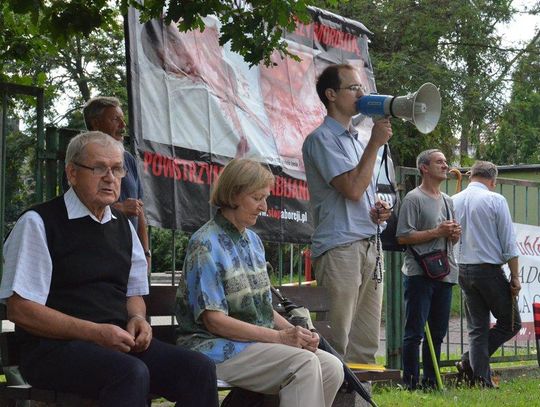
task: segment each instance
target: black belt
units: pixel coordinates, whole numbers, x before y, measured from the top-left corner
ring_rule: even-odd
[[[372,236],[367,237],[360,240],[361,241],[367,241],[371,243],[374,243],[376,240],[376,235],[372,235]]]
[[[486,263],[468,264],[464,264],[460,263],[459,266],[462,267],[476,267],[488,269],[501,268],[502,266],[503,265],[497,264]]]

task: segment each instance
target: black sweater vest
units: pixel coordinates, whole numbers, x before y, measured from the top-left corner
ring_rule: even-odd
[[[132,240],[129,222],[124,215],[111,208],[116,218],[104,224],[100,224],[88,216],[77,219],[68,219],[63,195],[31,208],[43,218],[49,251],[52,261],[52,278],[46,306],[74,317],[98,323],[109,323],[125,328],[127,321],[127,285],[131,266]]]

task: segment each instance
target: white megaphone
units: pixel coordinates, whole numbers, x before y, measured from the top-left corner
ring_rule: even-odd
[[[393,116],[411,122],[421,133],[426,134],[431,132],[436,126],[439,120],[441,113],[441,97],[438,89],[433,83],[424,83],[415,93],[411,93],[405,96],[396,96],[373,94],[363,96],[358,99],[356,103],[356,107],[358,112],[371,117],[376,116]]]

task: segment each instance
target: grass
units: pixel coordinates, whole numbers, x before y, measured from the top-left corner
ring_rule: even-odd
[[[432,391],[426,392],[420,391],[410,392],[397,387],[385,387],[374,385],[373,390],[373,398],[379,407],[390,406],[410,407],[425,406],[433,407],[444,406],[493,406],[506,405],[514,407],[539,405],[540,383],[540,369],[536,369],[533,373],[529,372],[520,377],[499,381],[500,389],[460,388],[452,388],[441,391]]]

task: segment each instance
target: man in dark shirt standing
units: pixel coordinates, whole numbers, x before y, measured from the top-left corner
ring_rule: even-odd
[[[126,150],[124,153],[124,164],[127,170],[126,176],[122,179],[119,200],[112,206],[116,209],[119,210],[127,216],[133,224],[143,247],[148,263],[150,263],[151,254],[149,247],[147,228],[143,205],[143,191],[139,175],[135,157]],[[83,111],[84,118],[87,129],[91,131],[100,131],[111,136],[116,140],[122,142],[124,135],[126,126],[123,112],[120,105],[120,101],[114,97],[109,97],[101,96],[90,99],[84,106]]]

